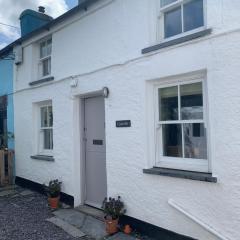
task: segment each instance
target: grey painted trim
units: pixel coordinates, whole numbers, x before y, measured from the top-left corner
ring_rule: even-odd
[[[105,97],[105,98],[109,96],[105,96],[104,93],[104,89],[107,89],[108,93],[109,93],[109,92],[108,88],[106,87],[105,87],[101,90],[94,91],[92,92],[88,92],[83,94],[77,95],[79,97],[83,99],[86,98],[101,97]]]
[[[208,28],[210,29],[207,29],[194,33],[181,37],[180,37],[176,39],[164,42],[161,43],[156,45],[145,48],[142,50],[142,54],[145,54],[154,51],[164,48],[179,44],[192,40],[198,38],[208,35],[212,32],[212,29]]]
[[[31,156],[32,159],[41,160],[48,161],[52,162],[56,160],[51,156],[37,155]]]
[[[170,169],[162,168],[154,167],[150,169],[143,169],[143,173],[157,175],[172,177],[179,178],[194,180],[201,181],[216,183],[217,182],[217,178],[212,176],[212,174],[210,173],[206,173],[189,171]]]
[[[49,78],[44,78],[36,81],[30,82],[29,85],[32,86],[40,84],[51,81],[55,80],[54,79],[54,77],[47,77]]]
[[[80,98],[87,98],[98,97],[103,96],[103,91],[101,90],[97,91],[91,92],[88,93],[82,94],[79,95]]]

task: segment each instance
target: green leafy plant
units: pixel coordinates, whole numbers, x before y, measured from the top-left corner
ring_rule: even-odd
[[[102,205],[102,208],[105,214],[105,218],[108,219],[116,220],[117,219],[121,216],[126,213],[126,209],[124,208],[124,204],[121,200],[121,198],[119,195],[117,199],[109,197],[109,199],[105,198]]]
[[[58,197],[60,195],[62,182],[58,182],[60,181],[57,179],[53,180],[51,180],[48,185],[49,186],[44,185],[45,190],[47,193],[49,197],[54,198]]]
[[[14,134],[11,132],[6,132],[8,133],[0,134],[0,149],[6,149],[7,147],[7,141],[10,139],[14,139]]]

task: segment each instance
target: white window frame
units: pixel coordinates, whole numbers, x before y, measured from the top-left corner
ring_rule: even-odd
[[[178,81],[167,83],[159,84],[155,85],[154,97],[155,99],[155,166],[158,167],[183,170],[203,172],[210,172],[211,170],[209,155],[210,150],[209,141],[209,136],[208,111],[206,91],[206,82],[205,78],[199,77],[201,78],[197,78],[188,80],[181,79]],[[197,82],[202,82],[203,106],[203,119],[197,120],[187,120],[159,121],[159,105],[158,92],[159,88],[163,88],[177,86],[194,83],[199,83]],[[206,131],[207,147],[207,159],[199,159],[175,157],[171,157],[163,156],[162,130],[162,123],[169,123],[175,123],[179,124],[186,123],[204,123]],[[178,107],[180,107],[180,102],[179,100],[180,96],[178,91]],[[181,113],[180,108],[179,110],[179,116]],[[181,137],[184,138],[184,136]],[[183,142],[184,145],[184,139]]]
[[[39,45],[39,57],[38,68],[38,72],[39,78],[46,78],[50,76],[51,76],[51,72],[52,68],[51,70],[52,50],[52,37],[49,37],[39,42],[38,47]],[[49,55],[42,57],[41,56],[41,46],[44,42],[46,45],[49,40],[51,40],[51,53]],[[45,60],[49,60],[50,62],[50,70],[48,75],[43,75],[43,61]]]
[[[172,40],[189,35],[206,29],[207,17],[206,18],[207,15],[206,0],[203,0],[203,12],[204,20],[203,18],[204,23],[201,27],[175,35],[171,37],[165,38],[164,19],[164,13],[168,11],[172,10],[180,6],[181,6],[181,11],[182,11],[181,15],[182,19],[182,29],[184,29],[183,12],[183,5],[193,0],[177,0],[177,1],[167,5],[163,7],[161,7],[161,0],[157,0],[158,2],[159,13],[158,17],[158,21],[157,28],[158,26],[157,37],[158,41],[165,42]]]
[[[41,124],[41,109],[45,107],[52,107],[52,101],[48,101],[38,105],[38,130],[37,128],[38,134],[38,155],[54,156],[53,155],[53,149],[44,149],[44,145],[43,140],[41,137],[41,132],[46,129],[52,129],[52,133],[54,130],[53,126],[51,127],[42,127]],[[52,136],[52,141],[54,144],[53,134]],[[53,108],[52,108],[52,112],[53,112]]]

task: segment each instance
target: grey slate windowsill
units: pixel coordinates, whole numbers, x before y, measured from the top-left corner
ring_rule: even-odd
[[[212,29],[208,28],[210,29],[205,29],[201,31],[184,36],[180,37],[176,39],[171,40],[154,45],[143,49],[142,52],[142,54],[145,54],[154,51],[164,48],[179,44],[192,40],[198,38],[205,36],[211,33],[212,31]]]
[[[40,84],[51,81],[55,80],[54,79],[54,77],[50,76],[52,77],[43,78],[29,83],[30,86],[32,86]]]
[[[55,160],[52,156],[38,155],[34,155],[30,157],[33,159],[40,160],[53,162]]]
[[[210,173],[195,172],[191,171],[179,170],[156,167],[152,167],[154,168],[147,169],[143,169],[143,173],[157,175],[165,176],[170,177],[180,178],[193,180],[209,182],[215,183],[217,182],[217,178],[212,176],[212,174]]]

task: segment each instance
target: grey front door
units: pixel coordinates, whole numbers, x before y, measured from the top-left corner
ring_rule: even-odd
[[[94,97],[85,99],[85,137],[86,141],[85,150],[86,151],[85,155],[86,163],[85,161],[86,171],[86,196],[85,203],[92,206],[97,207],[101,207],[102,201],[107,195],[107,189],[106,166],[106,154],[105,131],[105,118],[104,97]]]

